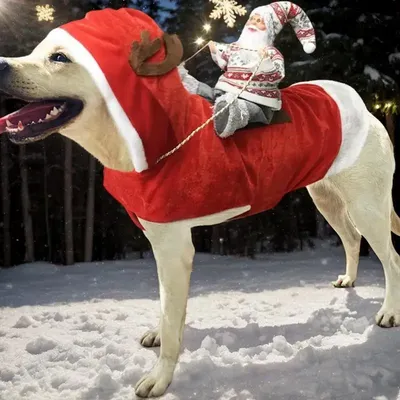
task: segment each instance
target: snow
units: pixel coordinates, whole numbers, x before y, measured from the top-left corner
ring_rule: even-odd
[[[364,399],[387,400],[400,399],[400,329],[383,330],[374,325],[373,318],[380,306],[384,295],[384,281],[382,268],[375,258],[362,259],[357,286],[353,289],[334,289],[329,282],[342,273],[345,265],[341,247],[292,254],[270,255],[254,261],[243,258],[196,256],[182,354],[172,383],[163,400],[257,400],[264,399],[303,400]],[[144,332],[157,325],[159,307],[156,269],[152,259],[85,264],[63,267],[37,263],[0,271],[0,400],[132,400],[134,383],[156,363],[159,350],[142,348],[138,340]]]
[[[375,81],[382,80],[383,83],[388,86],[396,86],[396,81],[392,78],[387,75],[382,74],[377,70],[374,68],[370,66],[366,65],[364,68],[364,74],[368,76],[369,76],[369,78]]]
[[[393,53],[389,55],[389,61],[392,65],[393,64],[400,62],[400,52],[395,52],[397,53]]]
[[[325,7],[327,6],[315,9],[308,9],[307,11],[307,15],[310,16],[321,13],[332,13],[331,7]]]
[[[365,14],[361,14],[358,19],[358,22],[365,22],[367,20],[367,16]]]
[[[323,38],[326,40],[335,40],[340,39],[340,41],[343,37],[343,35],[338,33],[331,33],[327,34],[324,34]]]
[[[364,44],[364,39],[362,38],[360,38],[356,40],[352,45],[353,49],[354,48],[358,46],[363,46]]]
[[[370,66],[366,65],[364,68],[364,74],[369,76],[371,79],[376,81],[380,79],[381,77],[380,73],[374,68]]]
[[[306,60],[302,61],[298,61],[290,63],[289,68],[301,68],[309,66],[316,63],[316,60]]]

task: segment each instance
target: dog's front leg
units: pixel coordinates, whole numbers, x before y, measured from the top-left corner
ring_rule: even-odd
[[[152,371],[138,382],[135,389],[136,393],[139,397],[157,397],[162,395],[166,390],[171,382],[179,355],[186,313],[186,309],[194,252],[190,228],[180,223],[162,224],[144,223],[146,234],[151,243],[156,261],[159,280],[161,309],[160,328],[159,334],[161,342],[161,347],[159,359]]]

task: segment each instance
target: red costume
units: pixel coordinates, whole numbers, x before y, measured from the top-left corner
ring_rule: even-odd
[[[155,77],[142,77],[135,74],[128,63],[132,41],[139,41],[141,30],[148,30],[154,39],[163,33],[151,18],[139,11],[129,9],[92,11],[82,20],[72,22],[52,32],[58,44],[64,43],[74,60],[88,69],[104,98],[120,134],[125,138],[136,171],[126,173],[104,168],[104,186],[124,207],[139,226],[138,217],[149,221],[163,223],[204,216],[232,208],[250,205],[249,215],[274,207],[286,193],[308,185],[323,178],[339,152],[341,141],[340,113],[336,103],[321,87],[310,84],[300,84],[282,90],[282,106],[293,122],[240,131],[231,137],[222,140],[216,136],[211,123],[173,154],[157,164],[158,158],[174,148],[213,114],[210,104],[199,96],[189,94],[183,86],[176,68],[166,75]],[[165,57],[162,49],[151,61],[159,61]]]

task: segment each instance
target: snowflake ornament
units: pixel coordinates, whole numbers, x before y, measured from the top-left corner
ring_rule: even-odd
[[[54,14],[55,10],[51,5],[47,4],[43,6],[41,5],[37,5],[36,8],[37,17],[38,21],[43,21],[50,22],[54,21]]]
[[[236,15],[243,16],[247,13],[246,8],[240,5],[234,0],[210,0],[211,3],[215,4],[215,9],[210,13],[210,18],[214,19],[218,19],[223,18],[228,27],[234,27],[236,20]]]

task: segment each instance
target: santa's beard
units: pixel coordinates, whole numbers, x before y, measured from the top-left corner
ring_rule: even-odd
[[[241,47],[252,49],[259,49],[265,47],[268,43],[268,39],[267,30],[261,30],[256,27],[252,25],[248,25],[244,27],[244,28],[237,42]]]

